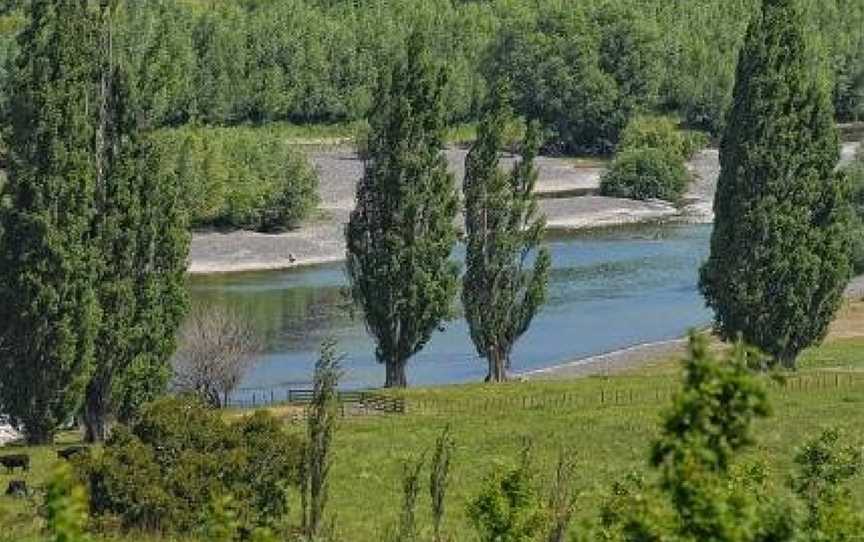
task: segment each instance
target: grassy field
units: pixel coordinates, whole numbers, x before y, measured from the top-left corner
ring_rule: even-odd
[[[440,431],[450,423],[457,445],[451,490],[448,500],[446,527],[453,540],[472,540],[472,532],[465,515],[465,506],[494,466],[513,462],[527,437],[533,440],[541,472],[548,473],[561,450],[577,457],[580,519],[593,518],[611,483],[633,470],[646,470],[648,448],[657,431],[659,416],[677,385],[678,372],[675,360],[659,360],[650,366],[618,375],[557,382],[514,382],[502,386],[468,385],[404,391],[409,410],[405,416],[385,415],[343,420],[337,437],[330,507],[344,540],[378,541],[383,528],[397,520],[402,463],[429,450]],[[758,445],[748,452],[748,459],[765,458],[778,482],[786,480],[796,448],[828,426],[844,428],[851,437],[864,440],[864,304],[858,303],[844,307],[827,343],[804,354],[801,370],[783,385],[772,384],[771,397],[775,415],[757,425]],[[0,508],[6,509],[0,541],[39,540],[40,523],[34,504],[0,497]],[[34,466],[26,478],[34,487],[42,484],[56,459],[53,449],[23,449],[34,457]],[[429,531],[429,498],[425,490],[420,499],[419,524]],[[152,537],[136,534],[107,540],[158,540]],[[864,501],[864,482],[855,486],[856,496]],[[0,488],[5,488],[10,476],[0,473]],[[63,434],[62,443],[74,441],[75,435]]]

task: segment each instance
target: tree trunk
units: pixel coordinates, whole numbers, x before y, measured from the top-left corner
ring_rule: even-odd
[[[108,395],[110,387],[105,381],[105,379],[99,376],[95,376],[88,385],[86,390],[84,406],[82,416],[82,420],[85,426],[85,442],[90,443],[104,442],[106,435],[106,424],[108,412]]]
[[[386,375],[385,388],[407,388],[406,366],[408,364],[404,361],[399,361],[394,360],[386,362]]]
[[[507,367],[509,366],[509,362],[506,356],[494,349],[487,355],[488,365],[488,373],[486,378],[486,382],[493,383],[503,382],[507,380]]]
[[[26,437],[26,441],[28,445],[33,446],[52,445],[54,441],[55,432],[55,428],[43,427],[38,424],[39,420],[31,420],[29,424],[27,420],[23,420],[24,429],[24,433]]]
[[[788,352],[783,352],[777,356],[777,360],[781,365],[784,369],[792,371],[796,370],[797,366],[797,358],[796,354]]]

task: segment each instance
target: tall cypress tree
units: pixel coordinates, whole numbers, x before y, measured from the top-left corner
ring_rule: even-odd
[[[546,221],[538,215],[536,198],[534,192],[537,176],[534,160],[539,147],[539,128],[533,123],[529,126],[526,140],[523,144],[522,156],[509,175],[498,167],[504,129],[510,116],[503,87],[499,86],[493,93],[478,129],[478,137],[466,159],[466,176],[463,188],[465,198],[466,254],[466,270],[463,280],[462,298],[471,336],[479,355],[488,361],[487,381],[498,382],[506,380],[506,372],[510,365],[510,355],[515,342],[525,332],[544,301],[551,259],[548,250],[540,247]]]
[[[141,403],[154,397],[166,383],[168,358],[173,352],[174,338],[186,305],[186,293],[183,283],[188,245],[184,215],[178,211],[179,198],[173,178],[154,163],[158,158],[138,123],[142,114],[134,98],[126,72],[113,58],[113,21],[116,2],[102,3],[101,10],[101,64],[96,153],[97,168],[96,212],[93,235],[98,251],[96,292],[104,317],[97,336],[93,376],[88,383],[82,418],[86,428],[85,439],[91,442],[104,440],[107,416],[115,409],[125,418]]]
[[[95,181],[93,102],[95,69],[92,60],[94,32],[87,6],[79,0],[32,0],[28,5],[29,22],[19,38],[19,50],[10,97],[9,175],[3,191],[10,203],[0,211],[3,235],[0,245],[0,375],[0,402],[3,410],[24,427],[29,443],[51,442],[57,427],[75,411],[90,373],[99,314],[93,287],[93,249],[91,235]]]
[[[377,342],[376,357],[386,368],[386,387],[405,387],[407,383],[405,368],[410,357],[423,348],[450,310],[457,289],[458,271],[450,256],[456,240],[454,221],[459,206],[453,175],[448,172],[446,159],[442,154],[444,121],[443,98],[444,74],[430,65],[429,54],[419,34],[413,34],[409,40],[406,55],[382,81],[370,120],[371,129],[364,175],[357,188],[357,203],[346,229],[347,249],[347,267],[353,300],[362,308],[368,330]]]
[[[805,23],[798,0],[764,0],[760,11],[751,22],[737,70],[733,105],[721,146],[721,172],[714,207],[716,216],[709,261],[701,269],[701,290],[715,313],[717,330],[726,340],[741,334],[744,340],[763,349],[786,367],[794,367],[799,352],[822,339],[838,307],[850,274],[848,208],[845,180],[834,171],[839,158],[839,146],[829,94],[813,68],[813,57],[805,36]]]

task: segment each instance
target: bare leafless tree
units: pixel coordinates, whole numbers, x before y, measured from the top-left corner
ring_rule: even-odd
[[[226,405],[229,397],[239,384],[263,346],[262,341],[252,325],[238,312],[219,305],[203,304],[193,308],[181,330],[178,350],[173,361],[175,390],[197,394],[215,409]]]

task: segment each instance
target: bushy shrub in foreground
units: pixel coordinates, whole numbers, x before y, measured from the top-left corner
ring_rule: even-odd
[[[145,408],[139,420],[129,426],[119,426],[113,432],[101,453],[78,462],[79,474],[89,487],[91,509],[94,516],[117,516],[124,527],[169,532],[200,531],[206,527],[207,517],[216,500],[231,497],[239,533],[248,535],[258,527],[279,527],[287,515],[289,489],[297,484],[297,474],[302,444],[299,439],[286,433],[279,421],[266,413],[260,412],[231,423],[225,422],[219,412],[209,410],[196,400],[185,398],[171,398],[158,401]]]
[[[680,156],[660,149],[644,147],[625,151],[618,155],[601,179],[600,192],[606,196],[641,200],[656,199],[675,201],[681,197],[688,183],[688,173]]]
[[[161,131],[156,135],[168,174],[178,175],[193,226],[213,226],[241,228],[262,231],[275,231],[294,227],[314,209],[317,203],[317,175],[302,152],[295,149],[280,135],[278,129],[254,128],[183,128]]]

